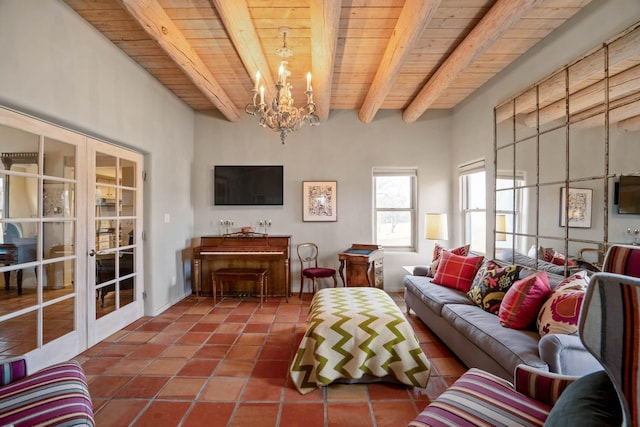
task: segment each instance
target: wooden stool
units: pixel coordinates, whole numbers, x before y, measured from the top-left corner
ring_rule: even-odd
[[[213,299],[214,307],[217,303],[217,282],[247,280],[256,281],[258,284],[260,292],[260,307],[262,308],[263,304],[263,300],[266,296],[268,291],[268,270],[256,268],[223,268],[215,270],[212,274],[212,281]],[[223,299],[224,286],[220,285],[220,298]]]

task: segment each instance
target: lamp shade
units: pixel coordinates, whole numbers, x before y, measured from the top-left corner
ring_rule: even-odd
[[[505,233],[506,231],[506,215],[504,214],[497,214],[496,217],[496,241],[506,241],[507,237]]]
[[[448,235],[447,214],[441,213],[427,213],[425,217],[425,238],[432,240],[448,240]]]

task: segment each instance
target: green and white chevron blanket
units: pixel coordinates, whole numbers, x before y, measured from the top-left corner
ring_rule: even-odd
[[[399,308],[385,292],[376,288],[354,287],[352,288],[333,288],[323,289],[316,293],[312,301],[307,319],[308,327],[290,367],[290,375],[299,392],[305,394],[319,387],[327,385],[338,379],[355,380],[361,379],[366,375],[380,378],[390,376],[403,384],[425,388],[430,374],[430,364],[420,347],[412,328]]]

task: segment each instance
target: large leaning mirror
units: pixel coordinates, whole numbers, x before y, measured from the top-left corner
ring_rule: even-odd
[[[539,260],[544,257],[545,249],[551,249],[563,263],[567,272],[572,260],[584,261],[596,268],[601,266],[606,247],[613,243],[640,244],[640,125],[640,22],[631,28],[513,98],[502,103],[495,108],[496,221],[494,245],[496,257],[504,250],[516,251]],[[505,175],[513,184],[505,184]],[[505,208],[505,199],[513,206]]]

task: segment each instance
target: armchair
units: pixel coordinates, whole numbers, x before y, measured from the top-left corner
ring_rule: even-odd
[[[41,426],[94,426],[92,404],[85,376],[83,371],[78,362],[72,361],[57,364],[43,369],[28,376],[26,358],[17,358],[0,362],[0,426],[8,426],[23,427],[36,425]]]
[[[478,369],[471,369],[464,374],[447,390],[421,412],[409,425],[414,427],[456,425],[522,426],[537,425],[561,426],[572,425],[589,426],[624,425],[638,425],[640,406],[638,395],[638,360],[640,352],[640,341],[637,330],[637,322],[640,315],[640,279],[611,273],[596,273],[592,278],[583,302],[579,324],[579,335],[585,347],[603,366],[604,370],[581,377],[560,376],[522,365],[516,368],[513,385],[505,380]]]

